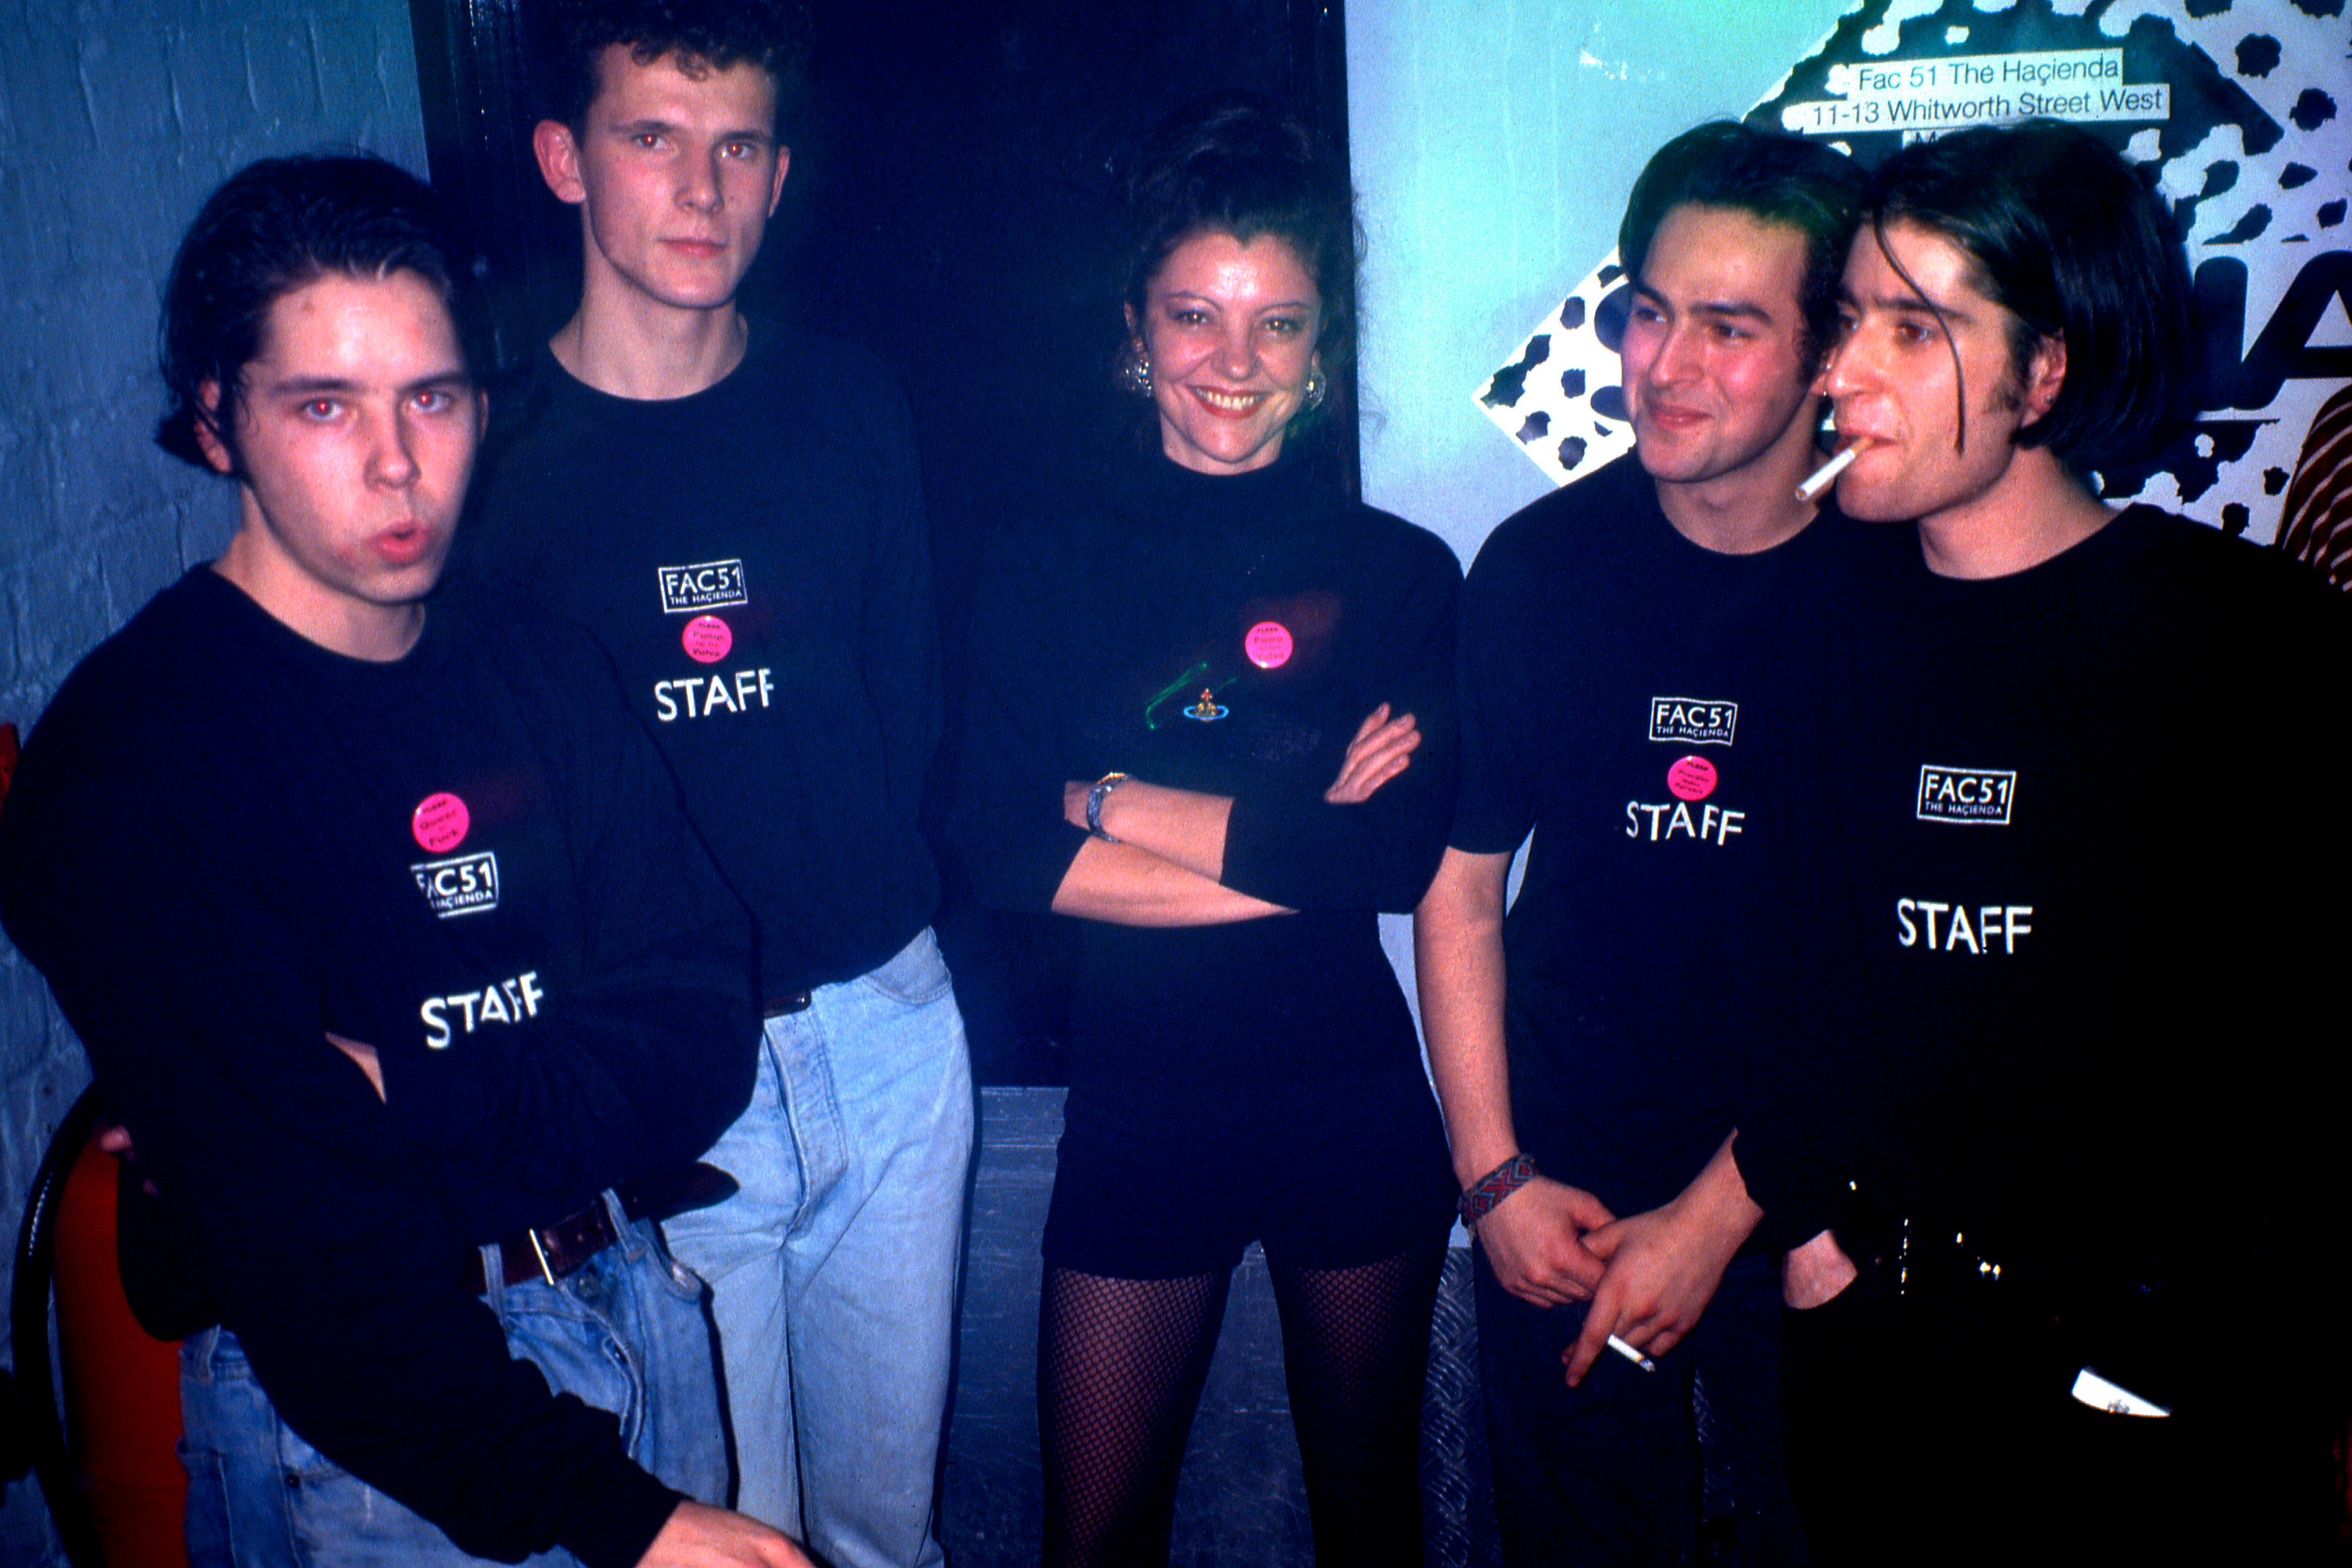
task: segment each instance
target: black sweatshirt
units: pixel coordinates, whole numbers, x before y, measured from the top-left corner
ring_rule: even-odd
[[[1852,614],[1861,572],[1908,541],[1828,511],[1776,548],[1746,555],[1708,551],[1680,535],[1660,509],[1654,482],[1631,455],[1528,507],[1494,530],[1469,574],[1463,616],[1463,791],[1451,842],[1469,853],[1508,853],[1533,829],[1522,886],[1507,916],[1507,1030],[1515,1130],[1546,1174],[1592,1192],[1621,1215],[1666,1203],[1698,1172],[1759,1093],[1780,1104],[1782,1078],[1817,1070],[1800,1001],[1803,922],[1790,919],[1783,869],[1823,852],[1786,797],[1808,769],[1829,626]],[[1788,1179],[1817,1210],[1819,1177],[1805,1171]],[[1744,1173],[1759,1153],[1744,1135],[1738,1150]]]
[[[631,703],[669,762],[695,826],[759,921],[765,994],[774,996],[859,976],[890,957],[928,923],[938,899],[937,869],[915,824],[940,722],[936,633],[919,478],[904,403],[877,363],[842,342],[794,336],[758,321],[746,360],[716,385],[686,398],[645,401],[609,396],[573,379],[542,349],[526,384],[504,401],[452,573],[509,586],[584,625],[611,654]]]
[[[288,1424],[356,1475],[440,1526],[467,1552],[510,1559],[560,1543],[596,1568],[633,1563],[667,1517],[676,1496],[627,1459],[613,1416],[549,1391],[537,1368],[511,1358],[480,1289],[472,1248],[524,1226],[551,1224],[619,1179],[697,1157],[746,1103],[755,1056],[749,922],[690,832],[659,763],[613,691],[610,668],[578,632],[520,607],[452,596],[433,605],[416,647],[391,664],[351,660],[302,639],[207,568],[165,591],[76,668],[33,733],[0,826],[0,914],[86,1044],[108,1111],[126,1123],[195,1268],[173,1301],[141,1301],[142,1317],[230,1327]],[[330,1032],[377,1048],[385,1099],[323,1037]]]
[[[1987,1252],[2084,1268],[2097,1261],[2222,1278],[2218,1262],[2333,1188],[2343,1112],[2341,1022],[2323,1011],[2341,973],[2346,840],[2326,805],[2341,755],[2347,601],[2286,557],[2150,508],[2135,506],[2079,543],[2030,569],[1985,581],[1935,577],[1909,550],[1905,571],[1860,617],[1846,717],[1826,737],[1835,761],[1817,773],[1822,828],[1808,921],[1824,950],[1858,957],[1850,1016],[1831,1030],[1844,1102],[1822,1137],[1866,1191],[1902,1213],[1945,1225]],[[2296,1248],[2331,1260],[2341,1247],[2300,1236]]]
[[[1086,836],[1061,818],[1063,783],[1118,770],[1152,784],[1233,797],[1222,879],[1234,889],[1301,912],[1218,926],[1151,931],[1084,920],[1073,1029],[1074,1077],[1215,1080],[1308,1077],[1412,1062],[1412,1021],[1378,941],[1376,911],[1412,909],[1441,855],[1453,798],[1452,636],[1459,567],[1441,541],[1391,516],[1329,496],[1297,461],[1234,476],[1201,476],[1155,456],[1119,467],[1095,498],[1064,498],[999,539],[978,600],[955,836],[982,900],[1010,910],[1045,910]],[[1323,803],[1358,725],[1381,702],[1417,717],[1423,738],[1407,770],[1359,806]]]

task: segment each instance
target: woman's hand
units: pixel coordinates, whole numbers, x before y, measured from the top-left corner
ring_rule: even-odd
[[[1391,719],[1389,705],[1383,701],[1366,717],[1349,743],[1339,775],[1321,796],[1328,805],[1360,805],[1406,768],[1421,739],[1414,716],[1408,712]]]

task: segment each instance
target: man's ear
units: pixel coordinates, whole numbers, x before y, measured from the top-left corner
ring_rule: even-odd
[[[551,119],[539,121],[532,132],[532,149],[544,182],[558,199],[569,205],[579,205],[586,199],[585,183],[581,174],[579,147],[570,128],[559,121]]]
[[[197,391],[201,411],[191,420],[198,446],[210,465],[217,473],[233,476],[236,471],[235,458],[215,428],[220,403],[219,383],[207,381],[199,384]]]
[[[2027,369],[2022,394],[2021,427],[2031,425],[2049,413],[2063,388],[2067,363],[2066,344],[2062,334],[2053,334],[2039,340]]]
[[[767,216],[772,217],[780,202],[787,174],[790,161],[790,148],[779,145],[776,152],[776,164],[772,177]]]

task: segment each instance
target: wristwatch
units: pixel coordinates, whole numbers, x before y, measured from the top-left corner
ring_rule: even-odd
[[[1115,771],[1107,773],[1091,786],[1087,797],[1086,814],[1087,828],[1092,836],[1107,842],[1121,842],[1106,831],[1101,821],[1102,808],[1111,792],[1129,777],[1123,773]]]

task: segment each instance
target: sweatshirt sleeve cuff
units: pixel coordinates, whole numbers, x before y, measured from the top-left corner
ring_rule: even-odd
[[[573,1552],[587,1568],[635,1568],[684,1497],[624,1458],[616,1456],[614,1462],[583,1477],[558,1543]]]
[[[1802,1149],[1773,1137],[1768,1130],[1741,1127],[1735,1155],[1748,1194],[1765,1212],[1753,1237],[1757,1245],[1777,1253],[1802,1244],[1833,1223],[1840,1210],[1835,1197],[1840,1185],[1831,1170]]]

